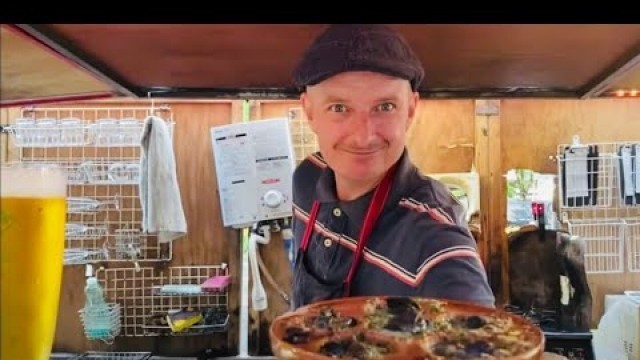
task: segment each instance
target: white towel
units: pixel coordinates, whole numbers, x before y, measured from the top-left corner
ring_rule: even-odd
[[[585,197],[589,195],[587,162],[588,148],[575,148],[565,152],[566,187],[566,198]]]
[[[145,120],[141,140],[142,153],[140,167],[140,196],[143,217],[142,224],[142,230],[149,234],[157,234],[159,243],[167,243],[185,235],[187,231],[187,226],[177,180],[176,167],[172,140],[167,123],[161,118],[154,116],[150,116]]]
[[[630,196],[634,196],[635,194],[632,162],[633,161],[632,154],[632,150],[631,145],[624,145],[621,150],[622,166],[622,174],[624,181],[623,197]]]

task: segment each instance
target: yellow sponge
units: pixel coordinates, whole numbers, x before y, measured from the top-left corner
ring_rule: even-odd
[[[175,313],[171,313],[167,315],[167,321],[172,331],[177,333],[182,331],[200,322],[203,318],[202,313],[197,311],[188,311],[182,310]]]

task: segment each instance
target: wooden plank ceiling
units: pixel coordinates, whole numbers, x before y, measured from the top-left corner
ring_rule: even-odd
[[[112,24],[68,24],[22,25],[15,26],[78,66],[63,69],[49,57],[34,57],[31,39],[12,35],[3,30],[2,102],[24,96],[50,96],[57,93],[105,91],[105,86],[116,94],[143,97],[151,93],[166,97],[207,97],[278,98],[297,97],[298,93],[291,85],[291,72],[306,45],[327,26],[323,24],[222,25]],[[447,25],[391,25],[403,33],[416,50],[426,69],[426,78],[420,90],[423,97],[444,98],[536,97],[586,98],[612,95],[619,87],[640,90],[640,25],[497,25],[493,24]],[[93,77],[77,81],[80,67]],[[55,87],[46,83],[57,79]],[[102,88],[95,83],[96,79],[103,82]]]
[[[6,26],[0,26],[0,91],[2,104],[14,105],[43,102],[73,98],[80,99],[113,96],[114,93],[110,87],[90,73],[51,50],[45,47],[41,43],[14,29]]]

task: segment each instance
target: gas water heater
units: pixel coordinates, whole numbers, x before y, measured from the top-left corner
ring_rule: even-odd
[[[223,226],[240,229],[248,227],[260,221],[284,218],[292,216],[292,177],[295,165],[295,161],[288,118],[274,118],[212,127],[210,131],[223,221]]]

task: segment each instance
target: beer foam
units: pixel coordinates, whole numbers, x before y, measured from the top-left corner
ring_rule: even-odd
[[[31,166],[17,166],[15,167],[2,167],[0,170],[0,193],[2,197],[66,197],[67,191],[67,176],[65,171],[61,168],[46,166],[39,167]]]

